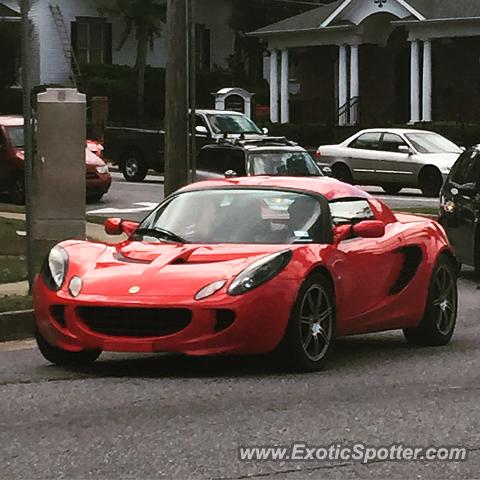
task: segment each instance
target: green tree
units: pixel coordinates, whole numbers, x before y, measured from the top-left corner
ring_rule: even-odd
[[[166,21],[166,0],[97,0],[98,8],[102,14],[108,14],[124,18],[125,27],[117,48],[121,49],[129,37],[134,33],[137,43],[136,62],[134,67],[137,74],[137,113],[140,118],[144,116],[145,76],[147,61],[148,48],[153,49],[154,41],[161,33],[161,24]]]

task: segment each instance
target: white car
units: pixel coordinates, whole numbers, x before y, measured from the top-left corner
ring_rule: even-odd
[[[379,185],[389,194],[397,194],[403,187],[420,188],[425,196],[438,196],[444,181],[458,157],[462,153],[462,149],[448,139],[434,132],[410,129],[370,129],[359,132],[338,145],[330,145],[318,147],[316,158],[320,166],[330,166],[334,177],[348,183],[363,185]]]

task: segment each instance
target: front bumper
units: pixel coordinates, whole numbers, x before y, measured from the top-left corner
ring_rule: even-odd
[[[86,190],[87,196],[107,193],[111,186],[112,180],[111,175],[108,173],[104,174],[100,174],[96,173],[96,177],[92,178],[86,177]]]
[[[194,355],[257,354],[272,352],[283,337],[297,293],[298,286],[292,281],[279,281],[275,279],[244,295],[233,297],[223,294],[216,294],[210,299],[198,302],[190,298],[170,297],[141,297],[137,298],[123,297],[81,296],[75,299],[71,298],[67,292],[52,292],[39,275],[35,283],[34,300],[36,321],[39,331],[50,344],[69,351],[79,351],[87,349],[98,349],[115,352],[175,352]],[[187,309],[191,311],[191,321],[186,327],[175,333],[162,336],[136,337],[130,336],[114,336],[98,332],[89,327],[80,313],[82,307],[147,308],[176,309]],[[233,312],[233,323],[218,331],[218,314],[219,310]],[[63,306],[63,316],[60,323],[54,312],[57,306]],[[135,317],[130,320],[135,323]]]

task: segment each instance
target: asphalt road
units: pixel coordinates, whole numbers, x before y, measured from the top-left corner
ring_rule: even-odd
[[[406,344],[400,332],[354,337],[341,340],[326,370],[320,373],[299,375],[279,373],[264,358],[202,359],[155,355],[104,355],[93,366],[83,370],[66,370],[47,365],[30,342],[0,345],[0,477],[7,479],[57,478],[80,479],[160,478],[171,479],[234,479],[261,478],[278,480],[356,478],[389,478],[452,479],[477,478],[480,470],[480,421],[479,398],[480,326],[478,281],[467,272],[460,281],[460,312],[458,328],[452,344],[443,348],[412,348]],[[238,446],[288,445],[294,442],[305,442],[313,446],[326,446],[332,443],[349,444],[360,442],[373,446],[388,446],[399,441],[412,446],[463,446],[469,449],[468,461],[459,463],[394,462],[380,461],[366,465],[350,462],[239,462]]]
[[[152,208],[163,199],[164,192],[163,187],[163,177],[155,176],[148,176],[145,182],[139,183],[130,183],[124,180],[120,173],[112,172],[113,182],[110,191],[100,202],[88,205],[87,212],[93,215],[109,217],[110,216],[119,216],[126,219],[141,221]],[[378,196],[390,206],[397,209],[417,207],[422,208],[438,208],[439,200],[435,198],[428,198],[421,196],[420,190],[410,189],[405,189],[395,196],[385,194],[380,187],[365,187],[366,190]]]

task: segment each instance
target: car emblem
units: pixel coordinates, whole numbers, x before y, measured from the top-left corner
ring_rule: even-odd
[[[132,294],[136,294],[140,292],[141,288],[138,286],[133,286],[129,289],[129,293]]]

